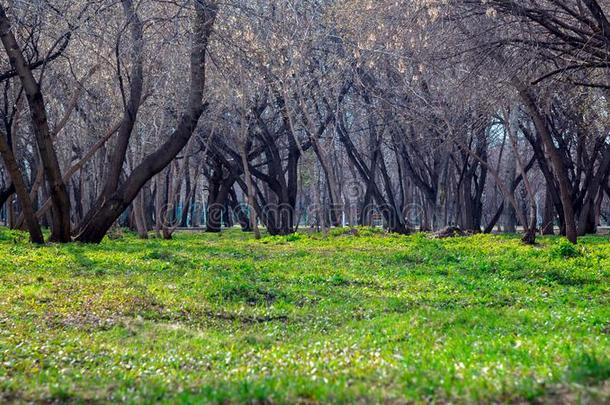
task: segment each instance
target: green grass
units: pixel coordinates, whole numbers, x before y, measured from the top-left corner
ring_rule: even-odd
[[[576,249],[557,238],[545,238],[535,247],[521,245],[517,236],[480,236],[436,241],[423,235],[403,236],[387,235],[363,229],[355,235],[335,230],[328,238],[318,234],[263,238],[260,242],[236,230],[217,235],[179,233],[173,241],[141,241],[130,235],[95,246],[80,245],[33,247],[23,234],[0,229],[0,401],[148,402],[187,403],[216,402],[450,402],[527,401],[610,402],[610,244],[606,237],[588,237]]]

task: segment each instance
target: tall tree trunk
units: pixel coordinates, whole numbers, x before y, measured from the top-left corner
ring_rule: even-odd
[[[144,46],[143,33],[143,25],[138,15],[135,10],[132,0],[122,0],[123,9],[130,28],[132,44],[131,47],[131,59],[132,66],[129,76],[130,90],[122,121],[119,128],[116,143],[110,159],[106,179],[102,194],[102,198],[108,198],[117,189],[131,135],[136,122],[138,112],[142,101],[143,77],[143,50]],[[123,80],[119,71],[119,80],[121,84],[121,89],[123,92],[122,84]]]
[[[93,212],[81,226],[76,239],[81,242],[90,243],[99,243],[115,221],[129,205],[137,195],[142,187],[155,175],[164,169],[186,145],[191,137],[205,108],[203,102],[205,79],[206,50],[218,9],[216,1],[210,0],[195,0],[194,3],[196,11],[191,58],[190,90],[187,105],[175,129],[167,141],[162,144],[156,151],[149,155],[133,170],[124,183],[119,186],[114,193],[103,201],[99,206],[92,208]]]
[[[175,220],[176,222],[177,202],[179,201],[182,178],[177,161],[175,164],[170,164],[167,173],[167,179],[166,183],[167,187],[167,199],[165,212],[162,231],[163,237],[164,239],[168,240],[172,239],[172,235],[176,227]]]
[[[565,225],[566,238],[573,243],[577,243],[577,238],[578,234],[572,198],[572,192],[567,170],[564,162],[556,147],[545,118],[538,106],[534,96],[530,88],[517,77],[513,76],[512,81],[531,117],[536,129],[537,135],[541,138],[545,148],[550,158],[558,184],[563,210]]]
[[[247,155],[246,145],[244,142],[241,146],[240,153],[244,170],[244,174],[247,187],[247,202],[249,214],[250,227],[253,231],[256,239],[260,239],[261,237],[260,231],[258,227],[256,215],[256,211],[254,208],[255,192],[250,171],[249,166]]]
[[[502,223],[503,227],[503,232],[508,233],[516,233],[517,229],[516,228],[517,224],[516,211],[514,205],[505,200],[504,207],[503,219]],[[515,153],[512,148],[508,153],[508,162],[506,168],[506,175],[505,177],[508,184],[515,184],[516,174],[517,169]],[[515,189],[512,190],[513,194],[516,189]]]
[[[195,189],[191,185],[191,172],[190,168],[187,164],[184,172],[185,182],[185,187],[184,198],[181,215],[180,221],[179,223],[181,227],[188,227],[188,217],[190,209],[191,203]]]
[[[54,147],[48,123],[45,104],[40,85],[34,77],[29,65],[23,55],[14,35],[11,30],[10,22],[2,5],[0,5],[0,38],[13,68],[18,74],[28,101],[34,132],[41,161],[44,167],[53,209],[53,222],[51,240],[63,243],[71,241],[70,204],[70,200],[65,183],[62,178],[60,167]]]
[[[530,212],[529,223],[524,223],[524,234],[522,241],[527,244],[534,244],[536,236],[537,214],[537,205],[534,191],[526,172],[525,168],[521,159],[518,147],[518,137],[517,133],[518,129],[517,117],[516,113],[517,109],[513,108],[505,115],[506,117],[505,121],[508,125],[507,131],[509,135],[514,153],[515,159],[519,173],[523,180],[529,202]]]
[[[163,217],[163,212],[162,212],[164,204],[165,186],[163,180],[165,176],[162,174],[156,176],[154,183],[155,183],[154,201],[155,225],[154,226],[156,237],[161,239],[161,233]]]

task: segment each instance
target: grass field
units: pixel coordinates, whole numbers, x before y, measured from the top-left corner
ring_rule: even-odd
[[[28,244],[24,234],[0,229],[0,402],[97,401],[192,403],[211,402],[452,402],[525,401],[589,403],[610,402],[610,244],[607,237],[586,237],[577,249],[557,238],[543,238],[538,247],[521,246],[518,237],[485,235],[436,241],[424,235],[393,236],[361,228],[358,234],[304,235],[264,238],[258,242],[235,230],[221,234],[178,234],[173,241],[141,241],[128,234],[95,247],[79,245],[35,247]]]

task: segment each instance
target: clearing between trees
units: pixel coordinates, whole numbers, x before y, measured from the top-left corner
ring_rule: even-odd
[[[584,237],[578,247],[556,237],[542,237],[536,246],[524,246],[517,236],[478,235],[464,238],[434,239],[422,234],[400,236],[360,227],[357,231],[335,231],[328,235],[300,234],[262,238],[259,242],[236,230],[215,234],[176,233],[174,240],[140,240],[129,233],[96,245],[71,244],[36,247],[27,242],[27,234],[6,230],[0,230],[0,401],[25,401],[242,402],[315,402],[492,401],[601,402],[610,401],[610,247],[605,236]]]

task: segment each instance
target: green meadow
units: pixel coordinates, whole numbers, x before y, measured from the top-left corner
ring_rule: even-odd
[[[399,236],[363,228],[356,231],[335,230],[328,235],[306,234],[255,239],[234,229],[220,234],[178,233],[173,240],[141,240],[127,233],[93,246],[75,244],[34,247],[23,233],[0,230],[0,402],[262,403],[483,402],[601,403],[610,401],[610,244],[607,237],[586,237],[576,248],[560,238],[540,238],[538,246],[524,246],[517,236],[477,236],[437,240],[422,234]]]

